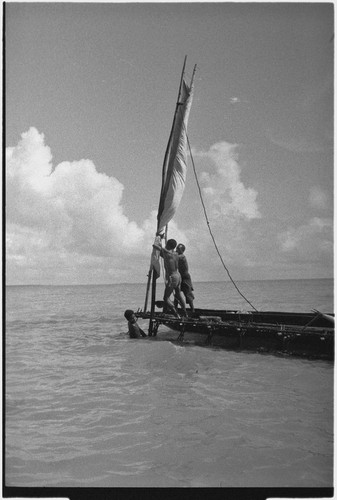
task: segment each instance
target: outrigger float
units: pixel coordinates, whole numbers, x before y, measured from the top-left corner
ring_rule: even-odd
[[[254,350],[261,352],[271,352],[320,359],[334,359],[334,315],[313,310],[309,313],[258,311],[248,299],[242,294],[233,280],[221,256],[211,230],[198,181],[196,178],[208,228],[223,266],[233,284],[239,293],[253,309],[250,313],[233,310],[203,309],[188,310],[185,317],[178,308],[176,316],[166,309],[162,301],[156,301],[156,282],[160,274],[160,251],[154,246],[151,257],[144,307],[136,312],[136,317],[149,321],[149,336],[158,339],[182,342],[192,342],[204,345],[222,347],[229,349]],[[168,224],[176,212],[184,190],[186,178],[188,148],[196,177],[192,154],[187,135],[187,124],[193,96],[193,84],[196,67],[195,65],[189,86],[185,80],[186,56],[180,82],[178,97],[171,131],[164,159],[162,174],[162,184],[158,211],[155,244],[160,246],[163,237],[167,243]],[[151,304],[148,310],[148,301],[151,286]]]

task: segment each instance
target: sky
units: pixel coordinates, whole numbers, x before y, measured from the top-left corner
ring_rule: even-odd
[[[146,282],[155,233],[163,161],[173,117],[184,58],[187,54],[186,76],[189,80],[196,63],[195,90],[187,131],[209,224],[224,262],[234,280],[333,278],[333,97],[334,3],[27,3],[6,2],[5,13],[6,269],[6,284],[102,284]],[[168,229],[168,236],[184,244],[193,282],[229,280],[210,236],[189,157],[186,189],[180,206]]]

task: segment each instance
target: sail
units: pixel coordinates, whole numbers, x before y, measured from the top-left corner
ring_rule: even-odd
[[[194,71],[191,82],[188,87],[183,77],[181,84],[177,106],[171,133],[164,161],[163,172],[162,186],[157,219],[157,233],[163,233],[165,227],[174,216],[181,200],[185,186],[187,162],[187,126],[193,95],[193,87]]]

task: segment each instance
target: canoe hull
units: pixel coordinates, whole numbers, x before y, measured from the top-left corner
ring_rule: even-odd
[[[327,359],[334,360],[334,335],[333,314],[327,318],[314,313],[298,313],[264,312],[241,313],[234,311],[197,309],[193,315],[179,319],[172,315],[159,312],[155,312],[152,318],[153,336],[159,335],[162,340],[185,342],[192,342],[199,345],[205,345],[229,349],[279,353],[310,358]],[[137,316],[150,321],[150,313],[137,312]],[[170,330],[158,328],[162,325],[167,326]]]

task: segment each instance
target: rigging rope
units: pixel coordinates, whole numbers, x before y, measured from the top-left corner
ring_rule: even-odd
[[[187,141],[190,153],[191,161],[192,161],[193,169],[197,185],[199,192],[199,194],[203,208],[204,213],[208,228],[216,250],[225,269],[231,281],[238,292],[249,305],[256,311],[258,310],[254,306],[242,293],[239,289],[231,276],[227,267],[224,262],[220,253],[214,237],[211,229],[206,210],[204,202],[202,196],[201,190],[198,179],[195,166],[189,141],[186,129],[184,126],[185,129]]]

